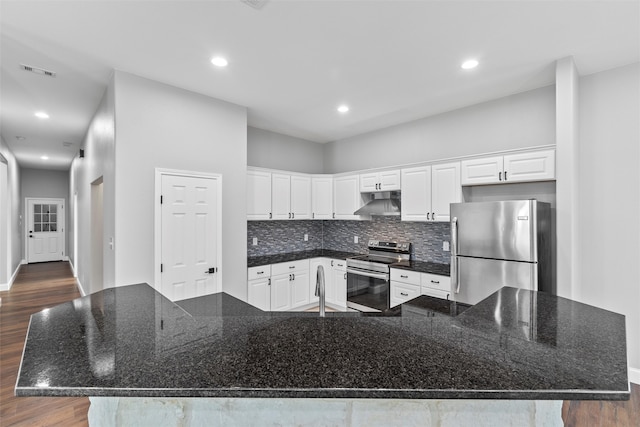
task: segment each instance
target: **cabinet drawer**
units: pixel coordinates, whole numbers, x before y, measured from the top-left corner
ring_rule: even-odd
[[[336,270],[345,271],[346,271],[346,261],[341,259],[340,260],[336,259],[332,259],[331,262],[331,267]]]
[[[248,268],[248,280],[252,280],[264,278],[267,278],[271,276],[271,266],[269,265],[263,265],[265,266],[260,266],[252,267]]]
[[[293,273],[297,271],[304,270],[309,270],[309,259],[305,260],[302,260],[283,263],[273,264],[271,266],[271,272],[273,276],[289,273]]]
[[[422,286],[421,289],[421,294],[437,298],[439,298],[447,300],[452,300],[451,295],[449,291],[443,291],[435,289],[428,287]]]
[[[410,300],[419,296],[421,291],[420,286],[397,282],[392,281],[390,284],[390,288],[391,294],[390,298],[392,307]]]
[[[435,289],[449,293],[451,290],[451,284],[450,277],[431,274],[429,273],[422,273],[422,279],[421,283],[422,287],[428,288]]]
[[[420,273],[418,272],[408,270],[391,268],[390,273],[390,278],[392,281],[396,281],[420,286],[421,282]]]

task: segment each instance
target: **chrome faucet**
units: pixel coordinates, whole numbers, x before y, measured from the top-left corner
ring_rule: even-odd
[[[320,317],[325,317],[325,282],[324,269],[322,265],[319,265],[317,271],[316,285],[315,292],[315,296],[319,296],[319,307]]]

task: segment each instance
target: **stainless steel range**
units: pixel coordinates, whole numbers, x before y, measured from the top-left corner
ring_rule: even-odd
[[[380,312],[390,308],[390,265],[409,261],[411,256],[411,242],[394,242],[371,240],[368,242],[369,254],[347,259],[347,307],[366,312]]]

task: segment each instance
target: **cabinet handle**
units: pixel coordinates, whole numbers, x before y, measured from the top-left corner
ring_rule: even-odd
[[[260,271],[255,274],[261,275],[259,274],[264,274],[264,271]]]
[[[409,277],[406,275],[402,275],[399,277],[404,278],[405,278],[405,279]]]
[[[430,213],[427,213],[427,220],[430,220]]]
[[[270,211],[269,215],[269,219],[272,219],[272,214]]]
[[[315,213],[312,213],[312,219],[315,219]]]
[[[499,172],[499,181],[502,181],[502,172]]]
[[[271,280],[269,277],[268,282],[268,286],[271,286]]]
[[[335,219],[335,212],[332,214],[332,218]]]
[[[431,280],[431,283],[435,284],[439,284],[441,282],[437,281]]]
[[[295,220],[295,213],[293,213],[291,215],[293,220],[294,218]]]
[[[400,294],[403,296],[408,296],[408,293],[401,292]]]
[[[344,278],[346,281],[347,277],[347,273],[344,274]]]
[[[292,280],[296,281],[295,280],[295,274],[292,274]]]
[[[334,262],[332,259],[331,261],[331,265],[333,268],[334,264]]]
[[[293,269],[296,267],[294,266],[289,266],[289,269]]]
[[[340,267],[343,267],[345,265],[343,264],[339,264],[341,263],[337,264],[339,268]]]
[[[431,216],[432,221],[435,221],[435,213],[433,212],[432,211]]]
[[[507,181],[507,171],[504,171],[504,180]]]

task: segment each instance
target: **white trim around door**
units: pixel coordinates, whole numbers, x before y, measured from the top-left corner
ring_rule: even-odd
[[[28,263],[54,261],[64,260],[66,256],[65,250],[66,232],[66,218],[65,203],[64,199],[56,198],[37,198],[27,197],[25,200],[25,219],[24,223],[25,231],[25,240],[24,244],[25,250],[25,258]]]

